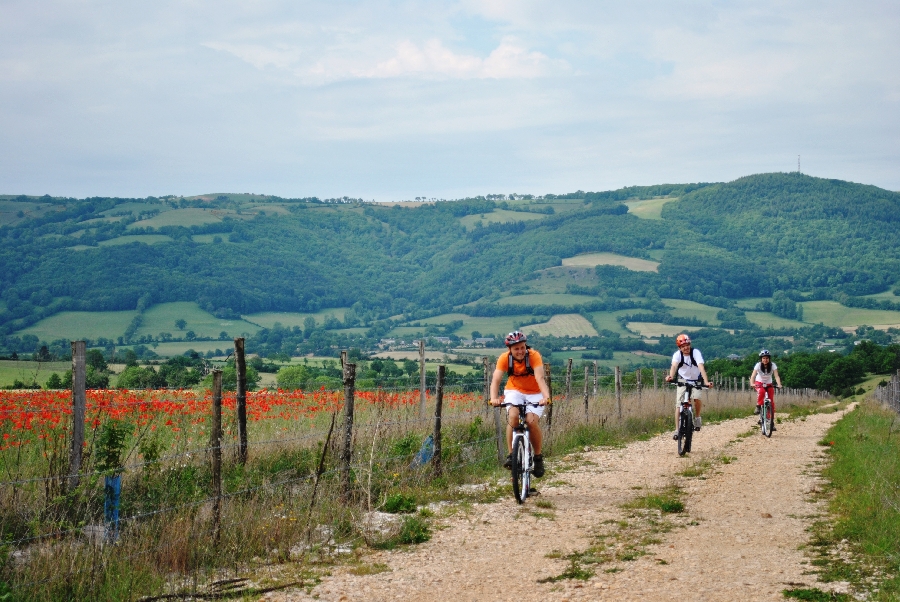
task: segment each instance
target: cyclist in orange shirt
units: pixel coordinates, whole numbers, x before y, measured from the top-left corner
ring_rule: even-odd
[[[512,459],[511,450],[513,427],[518,423],[520,411],[526,411],[526,421],[528,425],[531,443],[535,453],[534,460],[534,477],[542,477],[545,472],[542,453],[542,435],[539,425],[539,419],[543,413],[544,406],[550,403],[550,392],[545,380],[543,362],[539,353],[527,345],[525,333],[515,331],[506,335],[505,342],[509,350],[499,356],[493,375],[490,391],[492,406],[500,406],[499,390],[504,374],[509,375],[504,390],[504,402],[511,404],[507,409],[507,447],[510,452],[503,466],[511,468]],[[526,403],[537,404],[541,407],[525,406]]]

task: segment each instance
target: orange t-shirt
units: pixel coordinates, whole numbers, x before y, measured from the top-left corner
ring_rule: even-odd
[[[535,394],[541,392],[536,378],[533,374],[527,374],[524,359],[520,362],[516,361],[513,362],[513,372],[508,378],[505,388],[518,391],[525,394]],[[543,365],[542,359],[539,353],[535,349],[530,349],[526,352],[529,354],[529,364],[533,370]],[[504,372],[508,372],[509,351],[500,354],[495,368]]]

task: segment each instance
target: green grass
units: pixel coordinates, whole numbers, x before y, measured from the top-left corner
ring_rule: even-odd
[[[189,208],[185,209],[176,209],[163,212],[151,218],[135,222],[127,227],[128,229],[152,227],[157,228],[165,226],[181,226],[188,227],[196,225],[201,225],[220,222],[224,214],[233,214],[229,211],[215,210],[207,210],[199,208]]]
[[[669,312],[676,317],[691,317],[706,321],[712,326],[716,326],[721,323],[716,317],[717,313],[722,310],[718,308],[686,300],[665,298],[661,301],[672,310]]]
[[[846,307],[834,301],[809,301],[802,303],[804,322],[815,324],[821,322],[827,326],[846,327],[858,326],[862,324],[873,325],[900,325],[900,312]]]
[[[812,563],[820,567],[822,580],[849,580],[859,584],[874,577],[878,582],[878,590],[869,600],[900,600],[900,451],[900,416],[867,400],[829,429],[823,440],[834,443],[826,448],[832,460],[822,473],[828,480],[832,495],[829,501],[831,520],[817,523],[814,533],[813,546],[819,556]],[[843,560],[846,556],[831,553],[844,541],[848,542],[851,561]]]
[[[703,327],[693,326],[684,326],[664,324],[659,322],[629,322],[626,327],[631,331],[639,333],[642,337],[655,338],[663,335],[674,336],[682,332],[690,332],[699,330]]]
[[[551,293],[549,294],[530,294],[505,297],[498,300],[497,303],[504,304],[539,305],[550,305],[573,306],[596,301],[596,297],[587,295],[566,294],[562,293],[558,294]]]
[[[671,202],[677,202],[679,198],[662,198],[658,199],[638,200],[625,202],[629,209],[629,212],[637,217],[645,219],[661,220],[661,212],[664,205]]]
[[[97,246],[114,246],[128,244],[136,242],[147,244],[155,244],[167,242],[171,242],[173,239],[167,235],[153,234],[148,234],[146,235],[126,235],[111,239],[99,242]]]
[[[459,219],[460,224],[468,230],[473,230],[479,222],[484,226],[494,223],[506,223],[538,220],[546,218],[547,214],[513,211],[500,209],[496,209],[489,213],[469,215]]]
[[[49,342],[57,339],[76,340],[86,338],[95,339],[101,337],[112,339],[122,336],[133,318],[137,315],[137,311],[110,311],[106,312],[62,312],[42,320],[33,325],[14,333],[19,336],[30,334],[37,336],[40,340]]]
[[[218,337],[221,332],[226,332],[230,338],[255,333],[260,328],[242,320],[230,320],[217,318],[211,314],[201,309],[195,302],[172,302],[153,306],[145,311],[143,315],[143,324],[137,331],[137,336],[148,335],[156,337],[162,332],[167,332],[178,338],[183,338],[186,331],[192,331],[199,337]],[[175,325],[175,321],[183,318],[187,323],[184,330],[179,330]]]
[[[808,325],[797,320],[785,318],[777,316],[770,312],[746,311],[745,315],[748,321],[763,328],[773,328],[777,329],[784,328],[800,328]],[[807,316],[804,313],[804,318]]]
[[[242,316],[247,321],[258,325],[264,328],[272,328],[277,322],[287,328],[292,328],[295,326],[303,328],[304,324],[304,320],[308,317],[313,317],[318,325],[323,324],[328,316],[332,316],[337,320],[342,321],[348,308],[329,308],[314,312],[309,313],[297,312],[263,312]]]
[[[633,336],[633,334],[624,329],[616,319],[618,316],[636,313],[633,310],[620,310],[611,312],[592,312],[590,315],[595,326],[599,330],[608,330],[623,336]]]
[[[598,265],[606,265],[621,266],[634,271],[650,271],[654,272],[658,271],[659,263],[654,261],[603,252],[605,253],[591,253],[562,259],[562,266],[594,267]]]
[[[61,376],[66,370],[71,369],[71,362],[41,362],[6,360],[0,360],[0,388],[10,386],[17,380],[27,384],[35,382],[43,387],[52,373],[56,373]]]

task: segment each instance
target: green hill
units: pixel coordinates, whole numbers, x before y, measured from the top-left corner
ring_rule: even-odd
[[[894,233],[900,220],[900,194],[868,186],[789,173],[748,176],[730,183],[666,185],[507,199],[498,195],[443,202],[381,205],[353,199],[300,199],[226,194],[138,199],[100,198],[0,197],[0,352],[29,351],[39,341],[54,341],[52,316],[86,316],[82,312],[130,312],[126,328],[110,316],[99,320],[92,336],[123,344],[180,340],[183,334],[148,310],[163,304],[190,303],[197,310],[195,338],[220,338],[263,328],[258,335],[290,353],[313,340],[308,350],[318,351],[338,345],[372,345],[390,332],[459,336],[477,329],[457,319],[443,324],[416,322],[432,316],[463,314],[481,320],[510,315],[513,325],[545,324],[555,315],[584,315],[585,333],[595,347],[608,337],[618,352],[653,344],[670,330],[718,328],[760,336],[790,336],[804,321],[804,303],[831,300],[844,306],[877,310],[880,328],[900,323],[900,298],[887,293],[900,276],[900,249]],[[285,314],[282,329],[240,320],[241,316]],[[628,204],[666,199],[659,213],[630,213]],[[342,308],[338,318],[305,321],[329,308]],[[825,326],[848,327],[846,316]],[[67,324],[59,339],[75,331]]]

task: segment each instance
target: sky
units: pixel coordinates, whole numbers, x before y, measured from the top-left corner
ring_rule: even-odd
[[[608,190],[633,185],[726,181],[757,173],[797,170],[814,176],[842,179],[900,191],[900,6],[894,1],[610,1],[602,0],[264,1],[192,0],[143,3],[85,0],[0,0],[0,194],[136,197],[246,191],[290,197],[350,197],[381,201],[493,194],[537,194]]]

